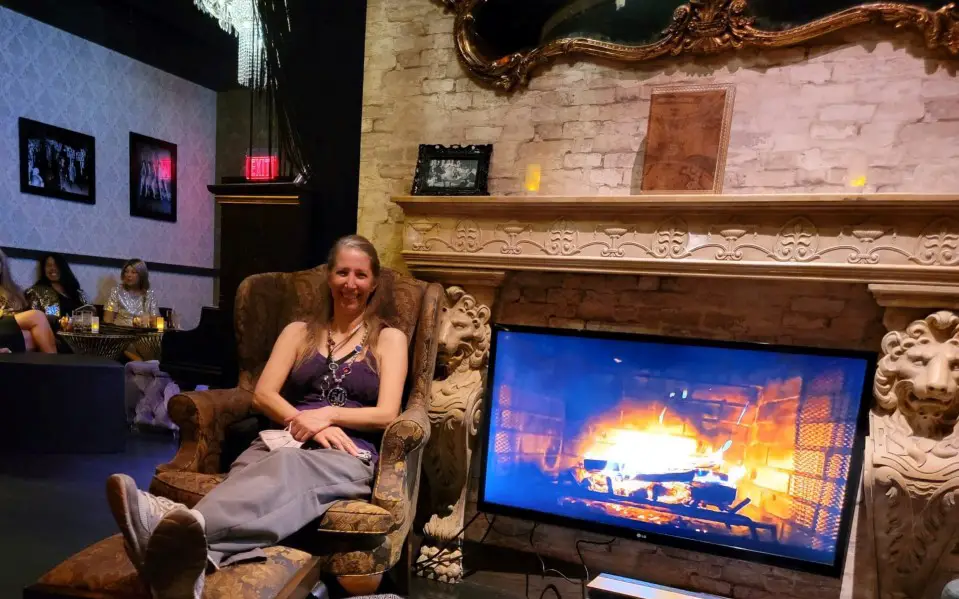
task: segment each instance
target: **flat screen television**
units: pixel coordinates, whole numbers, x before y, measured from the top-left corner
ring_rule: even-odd
[[[874,353],[497,325],[493,331],[482,437],[483,454],[478,506],[481,511],[654,542],[833,576],[841,575],[861,471],[875,357]]]

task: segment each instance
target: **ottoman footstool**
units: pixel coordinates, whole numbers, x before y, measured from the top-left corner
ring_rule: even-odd
[[[38,582],[24,589],[23,599],[83,598],[88,599],[151,599],[151,594],[139,578],[124,549],[122,536],[117,534],[92,545],[69,558],[41,577]],[[302,599],[308,596],[319,577],[318,559],[309,554],[295,549],[279,546],[265,549],[267,560],[231,566],[207,575],[203,599]]]

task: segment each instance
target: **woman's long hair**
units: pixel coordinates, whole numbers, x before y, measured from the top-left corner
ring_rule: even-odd
[[[146,263],[141,259],[131,259],[126,261],[121,269],[121,286],[123,275],[127,268],[132,268],[138,273],[138,283],[136,289],[140,291],[145,292],[150,289],[149,272]]]
[[[8,309],[15,311],[25,310],[28,305],[23,293],[13,280],[6,255],[0,250],[0,298],[2,298]]]
[[[388,277],[381,277],[381,267],[377,251],[370,241],[360,235],[348,235],[337,240],[329,252],[326,265],[326,276],[335,269],[337,257],[341,251],[348,249],[360,250],[370,258],[371,269],[376,287],[369,297],[364,317],[364,323],[368,329],[367,348],[376,348],[379,335],[383,328],[394,326],[397,317],[392,290],[392,279]],[[333,317],[333,303],[332,294],[325,276],[319,286],[318,293],[320,300],[313,318],[307,321],[307,336],[305,346],[300,353],[301,361],[318,351],[318,342],[323,332],[329,328]]]
[[[38,274],[36,284],[53,288],[53,282],[48,279],[46,272],[46,263],[48,259],[53,259],[60,274],[60,278],[59,282],[68,296],[75,299],[79,298],[80,285],[70,266],[64,257],[60,254],[51,252],[44,255],[40,260],[38,264]]]

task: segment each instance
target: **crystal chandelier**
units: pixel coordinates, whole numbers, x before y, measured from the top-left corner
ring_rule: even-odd
[[[255,86],[260,76],[264,46],[261,27],[255,5],[255,0],[194,0],[195,5],[202,11],[217,19],[222,29],[237,36],[239,44],[237,79],[238,83],[245,86]]]

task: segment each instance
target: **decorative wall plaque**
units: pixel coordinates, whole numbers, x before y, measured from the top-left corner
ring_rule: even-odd
[[[735,88],[729,85],[660,87],[653,90],[651,99],[645,161],[641,188],[643,192],[721,192],[722,188]]]

